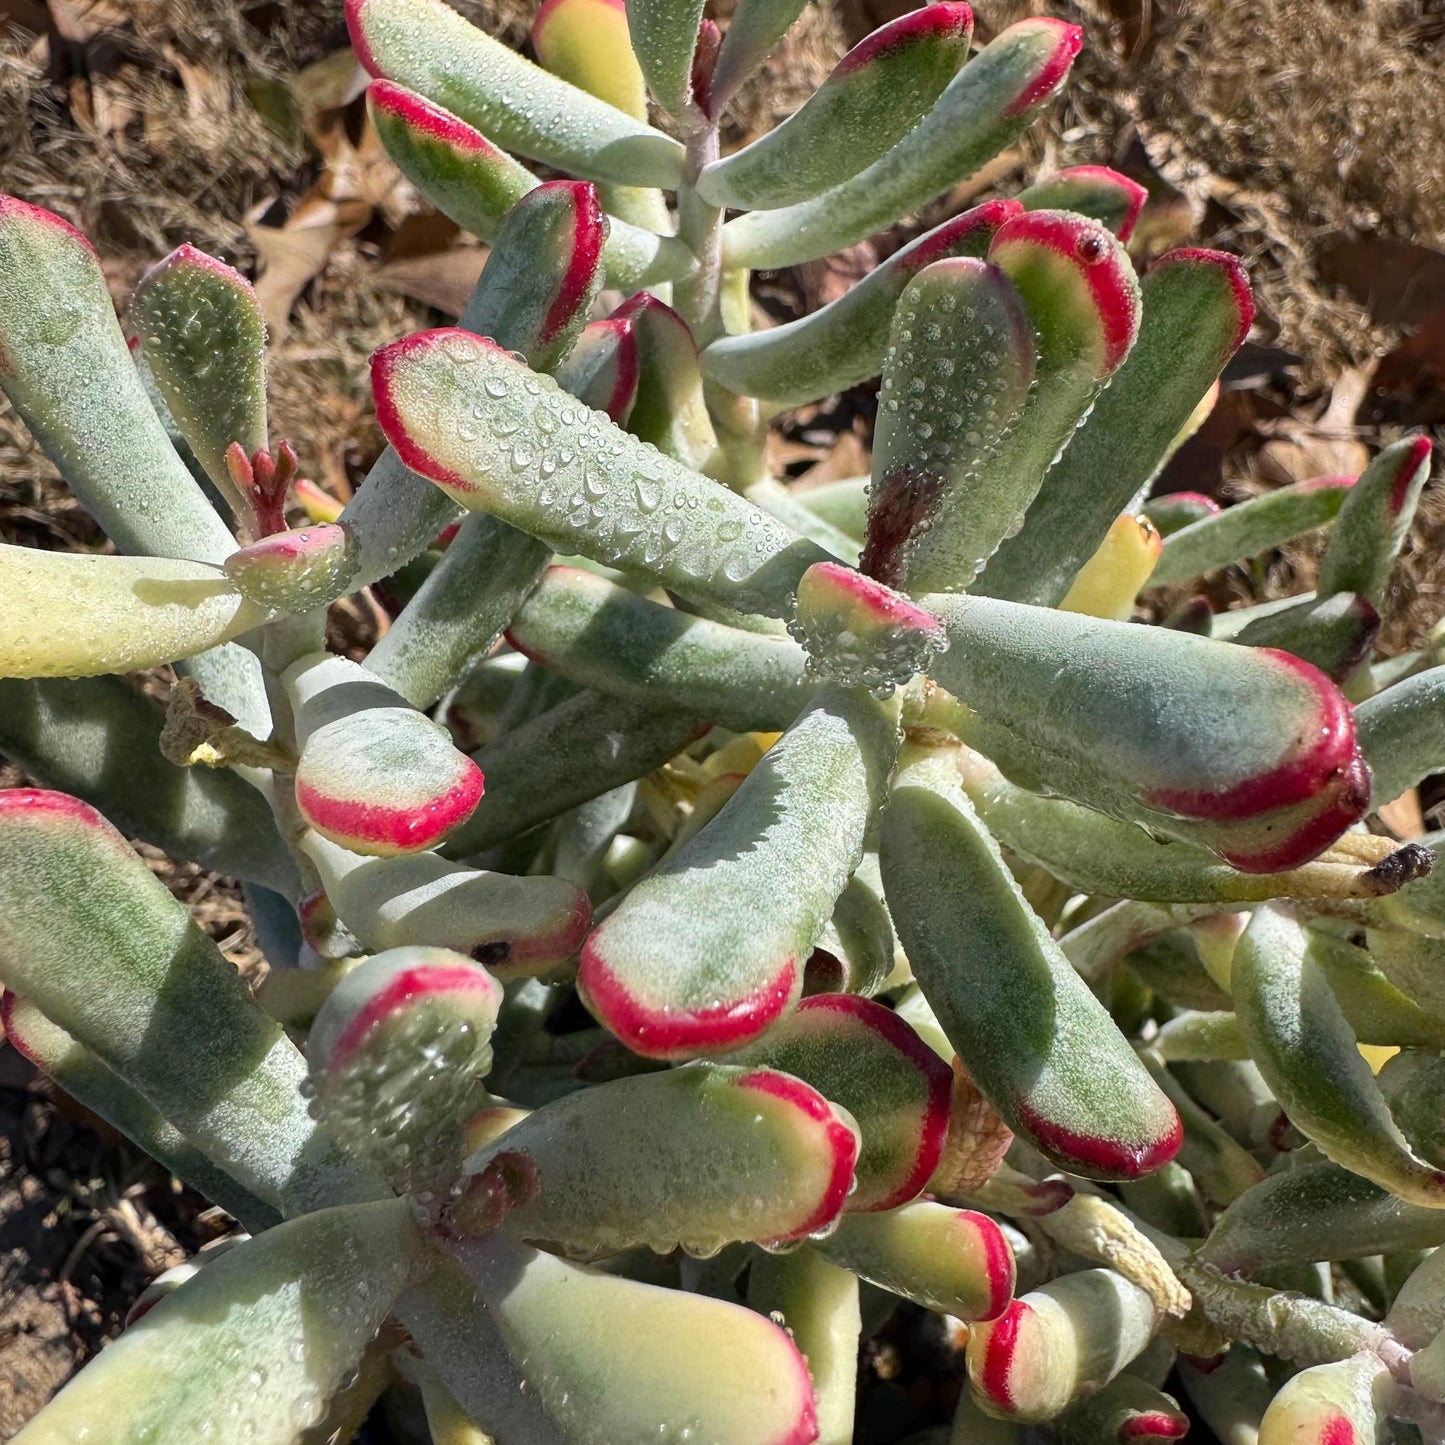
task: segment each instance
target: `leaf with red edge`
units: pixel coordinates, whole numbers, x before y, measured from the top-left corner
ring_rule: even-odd
[[[547,70],[638,120],[647,120],[647,87],[631,42],[625,0],[543,0],[534,18],[531,31],[532,45],[539,61]]]
[[[218,563],[234,548],[234,540],[173,447],[147,395],[117,319],[98,259],[89,242],[62,217],[9,196],[0,195],[0,387],[81,502],[122,551]]]
[[[501,1227],[514,1238],[546,1244],[578,1259],[595,1259],[643,1245],[664,1254],[679,1246],[704,1257],[739,1239],[780,1245],[829,1226],[843,1209],[859,1147],[852,1123],[811,1086],[776,1069],[699,1065],[616,1080],[578,1091],[538,1108],[466,1163],[474,1178],[501,1153],[522,1157],[535,1174],[535,1193],[509,1210]],[[464,1193],[453,1208],[453,1227],[464,1234],[469,1229],[470,1199]]]
[[[358,664],[332,654],[312,654],[293,664],[282,677],[295,715],[299,756],[295,777],[296,804],[305,820],[322,835],[353,851],[378,856],[419,852],[432,847],[468,817],[482,797],[483,777],[476,765],[454,747],[445,728],[418,712]]]
[[[1183,249],[1166,254],[1145,276],[1139,290],[1142,313],[1134,345],[1057,460],[1053,460],[1017,534],[1006,540],[971,591],[1056,606],[1110,529],[1164,464],[1180,432],[1249,330],[1254,308],[1243,268],[1236,259],[1214,251]]]
[[[1229,637],[1236,644],[1282,650],[1314,666],[1335,682],[1342,684],[1371,657],[1381,626],[1381,617],[1368,598],[1360,594],[1344,592],[1328,596],[1306,596],[1281,609],[1262,614]]]
[[[401,857],[365,857],[308,833],[301,844],[316,865],[335,913],[363,946],[374,951],[416,944],[464,953],[506,980],[546,973],[577,953],[590,924],[591,910],[585,893],[567,881],[552,876],[521,877],[472,869],[427,852]]]
[[[786,616],[798,579],[809,565],[828,556],[720,484],[701,477],[617,428],[603,414],[589,411],[549,379],[531,372],[495,345],[457,329],[423,332],[378,351],[372,362],[379,423],[405,463],[471,509],[489,512],[569,554],[582,554],[697,598],[741,610]]]
[[[1067,1411],[1050,1426],[1060,1445],[1146,1445],[1150,1442],[1180,1440],[1190,1431],[1190,1419],[1176,1401],[1144,1379],[1126,1373],[1117,1376],[1094,1395]]]
[[[1062,1168],[1091,1177],[1128,1179],[1153,1170],[1172,1158],[1181,1143],[1181,1123],[1108,1014],[1069,963],[1031,908],[961,789],[948,749],[906,752],[880,827],[880,858],[889,909],[920,988],[969,1074],[1004,1121]]]
[[[1080,165],[1063,169],[1047,181],[1037,181],[1018,195],[1017,200],[1027,210],[1058,210],[1082,215],[1103,224],[1125,244],[1130,240],[1140,213],[1148,197],[1145,187],[1109,167],[1100,165]]]
[[[703,168],[697,182],[699,194],[712,205],[742,210],[768,210],[800,203],[848,180],[879,159],[922,121],[968,59],[974,17],[967,3],[938,3],[923,6],[885,24],[854,46],[798,111],[748,146]]]
[[[835,1230],[813,1246],[829,1260],[856,1273],[860,1278],[920,1305],[969,1322],[997,1319],[1014,1299],[1015,1259],[997,1223],[985,1214],[920,1200],[885,1212],[848,1214]]]
[[[1266,1410],[1259,1427],[1258,1445],[1372,1445],[1389,1438],[1389,1424],[1382,1405],[1376,1403],[1377,1391],[1391,1380],[1388,1369],[1378,1356],[1366,1351],[1349,1359],[1304,1369],[1284,1383]]]
[[[266,608],[296,613],[323,607],[345,594],[356,569],[355,549],[349,529],[338,524],[320,524],[290,531],[277,532],[233,553],[222,566],[225,574],[245,597]]]
[[[1149,1344],[1158,1322],[1152,1301],[1144,1291],[1109,1269],[1092,1269],[1065,1275],[1014,1301],[1000,1317],[976,1327],[970,1333],[966,1357],[972,1393],[990,1414],[1026,1422],[1049,1421],[1117,1376]]]
[[[632,320],[615,316],[586,325],[556,373],[560,386],[590,408],[604,412],[613,422],[625,427],[638,393],[640,374],[640,360]]]
[[[831,687],[824,689],[750,773],[719,814],[630,893],[587,942],[582,955],[578,984],[591,1011],[634,1051],[649,1057],[674,1058],[735,1048],[760,1034],[797,1003],[807,956],[862,854],[864,835],[880,805],[897,744],[896,709],[863,693]]]
[[[1430,437],[1419,435],[1394,443],[1379,454],[1345,496],[1320,563],[1318,589],[1322,597],[1338,592],[1359,592],[1377,607],[1382,606],[1395,559],[1409,532],[1421,494],[1430,474],[1433,451]]]
[[[804,999],[794,1012],[745,1049],[729,1057],[732,1062],[774,1068],[804,1079],[830,1100],[846,1109],[862,1135],[854,1188],[845,1206],[850,1212],[891,1210],[920,1194],[938,1165],[948,1128],[951,1070],[896,1013],[880,1004],[851,994],[823,994]]]
[[[808,260],[848,247],[913,212],[978,170],[1013,141],[1061,86],[1083,42],[1078,27],[1048,17],[1020,21],[1001,32],[981,54],[960,70],[924,118],[892,148],[860,172],[816,196],[793,205],[744,215],[723,226],[723,259],[726,267],[778,268]]]
[[[1323,673],[1283,652],[1245,648],[1167,629],[1138,627],[987,598],[932,595],[920,603],[943,622],[950,643],[932,665],[936,681],[970,703],[971,715],[958,723],[968,744],[989,756],[1012,780],[1037,791],[1048,791],[1210,850],[1245,872],[1277,872],[1300,866],[1319,855],[1362,815],[1369,804],[1369,775],[1356,743],[1350,705]]]
[[[356,55],[370,74],[396,82],[446,108],[505,148],[585,179],[633,185],[677,186],[683,174],[683,148],[677,141],[528,61],[508,46],[477,29],[440,0],[346,0],[347,21]]]
[[[836,300],[809,315],[765,331],[719,338],[705,348],[700,359],[705,376],[735,391],[792,407],[842,391],[882,371],[893,314],[903,291],[926,266],[956,256],[983,258],[998,226],[1020,210],[1015,201],[996,200],[982,204],[930,230],[888,258]]]
[[[1163,538],[1167,538],[1189,525],[1206,517],[1216,515],[1222,510],[1219,503],[1212,498],[1193,491],[1179,491],[1148,499],[1143,503],[1142,511]]]
[[[174,421],[209,477],[255,537],[260,535],[249,502],[231,484],[224,456],[230,444],[239,443],[247,457],[268,446],[264,358],[265,322],[252,286],[232,268],[187,243],[145,272],[131,298],[126,317]]]
[[[377,953],[349,971],[335,986],[317,1013],[306,1040],[313,1113],[343,1145],[374,1165],[398,1194],[445,1190],[456,1177],[466,1150],[464,1123],[488,1100],[483,1081],[492,1066],[491,1036],[503,996],[502,985],[468,957],[443,948],[409,946]]]

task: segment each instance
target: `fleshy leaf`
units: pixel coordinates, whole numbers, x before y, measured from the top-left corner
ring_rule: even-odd
[[[584,690],[515,728],[473,756],[485,770],[488,791],[473,816],[448,839],[445,850],[453,856],[468,856],[500,843],[579,804],[652,772],[709,728],[684,711],[641,704]]]
[[[519,1157],[535,1172],[535,1192],[508,1210],[502,1227],[515,1238],[546,1243],[574,1257],[590,1259],[645,1245],[662,1254],[678,1246],[706,1257],[734,1240],[755,1240],[780,1245],[831,1225],[844,1205],[858,1148],[854,1129],[813,1087],[772,1069],[700,1065],[625,1078],[572,1093],[534,1112],[468,1161],[468,1171],[477,1176],[500,1154]],[[470,1200],[463,1194],[453,1209],[454,1228],[467,1232]]]
[[[1190,1432],[1190,1419],[1174,1399],[1137,1376],[1126,1373],[1118,1376],[1097,1393],[1065,1413],[1053,1428],[1060,1445],[1144,1445],[1148,1442],[1178,1440]]]
[[[1135,600],[1156,563],[1163,542],[1147,518],[1125,514],[1115,521],[1097,550],[1076,576],[1068,591],[1058,604],[1060,610],[1126,622],[1133,613]]]
[[[1147,500],[1143,505],[1143,511],[1163,537],[1167,538],[1193,523],[1218,514],[1223,510],[1215,499],[1194,491],[1180,491]],[[1148,272],[1141,286],[1141,292],[1153,273]],[[1141,323],[1141,336],[1146,327]],[[1146,304],[1145,313],[1147,318],[1148,312]]]
[[[252,286],[234,269],[186,243],[149,270],[140,280],[130,301],[126,319],[138,337],[143,355],[174,421],[208,476],[255,537],[260,535],[250,503],[232,484],[226,464],[227,448],[238,442],[247,457],[268,448],[264,360],[265,322]]]
[[[1445,1071],[1437,1041],[1432,1040],[1421,1048],[1400,1048],[1379,1069],[1377,1081],[1395,1121],[1415,1152],[1434,1165],[1445,1163]],[[1404,1044],[1408,1040],[1398,1039],[1391,1042]],[[1439,1325],[1445,1329],[1445,1318]]]
[[[791,486],[771,477],[760,477],[743,487],[743,495],[801,536],[808,538],[842,561],[856,566],[862,547],[855,538],[833,526],[803,504]]]
[[[1208,572],[1262,554],[1335,519],[1356,479],[1330,476],[1315,478],[1277,489],[1207,516],[1168,535],[1150,584],[1157,587],[1190,580]]]
[[[1394,561],[1408,533],[1422,491],[1429,476],[1433,445],[1427,436],[1420,435],[1397,442],[1380,453],[1346,495],[1320,562],[1318,588],[1321,596],[1344,591],[1362,594],[1377,607],[1382,605]]]
[[[630,322],[638,366],[637,393],[626,423],[628,432],[693,470],[708,469],[718,444],[705,400],[696,344],[687,323],[677,313],[646,291],[634,296],[614,313],[613,320]]]
[[[300,756],[295,775],[295,799],[302,816],[317,831],[345,848],[378,856],[418,852],[432,847],[472,814],[483,793],[483,775],[476,765],[454,747],[445,728],[418,712],[358,664],[331,654],[312,654],[292,665],[282,677],[295,713]]]
[[[678,142],[535,65],[469,23],[440,0],[347,0],[347,21],[358,58],[370,74],[412,89],[491,137],[496,144],[587,180],[676,187],[682,176],[683,149]]]
[[[831,917],[816,941],[805,970],[804,995],[845,992],[868,997],[880,992],[897,964],[897,947],[890,919],[882,899],[875,858],[865,855],[863,864],[838,897]],[[869,874],[867,881],[860,875],[865,869]]]
[[[231,554],[223,565],[224,573],[244,596],[261,607],[291,612],[304,612],[328,605],[345,593],[358,565],[350,530],[338,524],[323,524],[292,531],[277,532]]]
[[[388,154],[407,178],[446,216],[487,243],[496,239],[512,207],[541,184],[535,176],[461,119],[406,88],[378,79],[368,89],[368,112]],[[682,243],[611,217],[601,256],[609,283],[627,289],[682,277],[693,262]],[[583,6],[607,9],[611,0],[580,0]]]
[[[1008,1308],[1014,1293],[1015,1267],[1012,1253],[997,1223],[985,1214],[921,1200],[879,1213],[850,1214],[814,1247],[827,1258],[872,1284],[928,1308],[971,1322],[996,1319]]]
[[[0,384],[22,419],[88,511],[122,551],[218,563],[235,547],[233,537],[173,448],[149,400],[117,319],[98,260],[88,241],[74,227],[52,213],[7,196],[0,198]]]
[[[1147,1293],[1107,1268],[1066,1274],[1013,1302],[999,1318],[972,1329],[966,1350],[969,1381],[975,1397],[992,1414],[1020,1421],[1047,1421],[1111,1380],[1141,1352],[1153,1336],[1158,1317]]]
[[[723,227],[723,257],[726,267],[778,268],[809,260],[846,247],[914,212],[973,172],[1013,141],[1062,84],[1083,41],[1079,28],[1051,18],[1026,19],[1006,29],[954,78],[926,116],[900,142],[864,170],[819,195],[798,204],[742,216]]]
[[[789,630],[805,644],[811,669],[846,686],[858,686],[887,691],[927,667],[927,662],[942,641],[942,629],[937,620],[906,597],[861,572],[833,563],[819,563],[809,568],[799,583],[796,616]]]
[[[1020,601],[1057,605],[1113,523],[1165,463],[1175,436],[1249,330],[1254,307],[1243,269],[1236,259],[1218,252],[1186,248],[1167,253],[1144,277],[1140,287],[1141,314],[1136,342],[1062,453],[1051,465],[1017,535],[1005,540],[973,591]]]
[[[1445,764],[1445,668],[1432,668],[1405,679],[1357,705],[1355,715],[1359,745],[1371,769],[1374,805],[1379,806],[1397,797]]]
[[[307,1118],[300,1091],[306,1068],[299,1051],[256,1003],[241,976],[110,824],[90,807],[63,794],[16,788],[0,796],[0,980],[95,1055],[161,1112],[186,1138],[246,1189],[273,1207],[298,1195],[316,1204],[326,1191],[354,1189],[359,1172]]]
[[[1180,1123],[1174,1109],[1157,1089],[1101,1004],[1095,999],[1033,912],[955,779],[951,758],[915,753],[896,781],[880,829],[880,857],[889,908],[920,987],[971,1077],[1004,1120],[1060,1166],[1091,1177],[1131,1178],[1166,1163],[1180,1146]]]
[[[1017,202],[994,199],[932,229],[889,257],[838,299],[805,317],[765,331],[719,338],[704,349],[700,362],[707,377],[737,392],[789,407],[842,391],[880,373],[883,367],[893,313],[906,287],[926,266],[951,257],[984,258],[996,228],[1019,210]]]
[[[578,983],[592,1012],[634,1051],[650,1057],[676,1057],[735,1048],[761,1033],[798,1001],[805,960],[861,855],[864,835],[880,803],[897,744],[896,709],[862,694],[831,687],[824,689],[747,777],[717,817],[630,892],[584,946]]]
[[[406,465],[428,477],[466,507],[490,512],[568,554],[582,553],[609,566],[619,566],[691,597],[775,616],[786,616],[797,580],[811,563],[830,559],[815,545],[805,542],[721,485],[696,475],[625,433],[489,343],[458,329],[422,333],[382,349],[372,361],[379,422]]]
[[[866,535],[867,500],[871,484],[871,477],[860,476],[814,485],[800,485],[789,490],[800,503],[825,522],[861,544]]]
[[[306,1039],[314,1114],[341,1144],[375,1165],[397,1192],[418,1194],[446,1189],[457,1175],[465,1150],[463,1123],[487,1101],[482,1081],[492,1066],[491,1034],[503,996],[501,984],[467,957],[444,949],[413,946],[384,951],[364,961],[341,978],[318,1012]]]
[[[290,1445],[322,1420],[328,1401],[361,1357],[415,1267],[423,1245],[406,1200],[389,1199],[311,1213],[234,1247],[168,1295],[121,1335],[15,1438],[26,1445],[64,1445],[89,1438],[98,1427],[113,1445],[142,1445],[153,1440],[245,1439],[259,1445]]]
[[[1302,925],[1272,906],[1258,910],[1236,949],[1232,974],[1232,990],[1237,1014],[1255,1062],[1293,1124],[1337,1162],[1389,1188],[1408,1202],[1436,1207],[1445,1205],[1445,1174],[1414,1155],[1393,1120],[1318,962],[1309,955],[1309,935]]]
[[[200,862],[204,867],[261,884],[289,898],[300,893],[300,878],[261,793],[228,768],[182,768],[167,761],[159,751],[165,712],[141,691],[120,678],[100,677],[87,679],[0,680],[0,751],[47,787],[73,794],[106,814],[127,832],[165,849],[174,857]]]
[[[870,1000],[847,994],[825,994],[803,999],[796,1010],[730,1061],[776,1069],[803,1079],[830,1100],[846,1109],[859,1127],[861,1141],[856,1167],[856,1184],[845,1205],[849,1211],[891,1210],[919,1195],[938,1165],[948,1125],[951,1071],[896,1013]]]
[[[551,555],[545,545],[484,513],[466,518],[437,565],[366,658],[366,669],[417,708],[429,708],[463,675],[469,662],[486,654],[541,577]]]
[[[728,22],[714,69],[709,92],[715,114],[719,115],[741,83],[764,61],[805,8],[806,0],[739,0]]]
[[[631,320],[615,316],[587,324],[556,374],[561,387],[591,408],[603,412],[619,426],[625,426],[637,397],[640,375],[640,364],[636,337]],[[610,0],[587,0],[587,3],[610,3]]]
[[[1148,195],[1146,188],[1117,171],[1103,165],[1079,165],[1061,170],[1052,179],[1034,182],[1016,198],[1026,210],[1058,210],[1082,215],[1098,222],[1115,234],[1121,242],[1129,242]]]
[[[806,703],[817,683],[805,675],[803,650],[790,640],[734,628],[669,608],[579,568],[551,566],[508,628],[508,639],[519,651],[581,685],[644,705],[669,706],[738,731],[786,728]]]
[[[647,95],[644,79],[631,43],[624,0],[543,0],[532,23],[531,39],[539,61],[546,69],[640,121],[647,119]]]
[[[1234,633],[1229,640],[1241,645],[1278,649],[1311,664],[1336,683],[1343,683],[1370,657],[1381,626],[1380,616],[1368,598],[1358,593],[1343,592],[1321,597],[1306,597],[1285,608],[1268,612]]]
[[[1376,1387],[1390,1380],[1389,1371],[1379,1357],[1366,1352],[1346,1360],[1313,1366],[1293,1376],[1283,1384],[1265,1412],[1258,1434],[1259,1445],[1373,1445],[1390,1437],[1383,1409],[1375,1403]]]
[[[554,1433],[542,1434],[534,1424],[524,1438],[552,1445],[603,1445],[662,1438],[687,1428],[712,1445],[808,1445],[818,1434],[807,1366],[784,1331],[765,1317],[738,1305],[591,1271],[494,1235],[484,1243],[455,1246],[483,1299],[492,1332],[500,1334],[533,1407]],[[516,1386],[501,1389],[496,1379],[449,1377],[449,1387],[472,1416],[499,1434],[491,1419],[502,1409],[518,1409]],[[432,1335],[422,1345],[433,1359]]]
[[[926,591],[925,581],[944,587],[969,581],[1026,505],[1038,478],[1023,477],[1023,495],[984,466],[1005,434],[1020,420],[1035,379],[1036,338],[1013,285],[999,268],[972,258],[954,258],[928,266],[904,291],[895,311],[883,374],[869,501],[867,539],[860,565],[870,575],[891,586]]]
[[[660,107],[675,118],[683,118],[694,99],[694,58],[699,49],[699,34],[703,16],[703,0],[627,0],[626,11],[632,46],[651,95]]]
[[[713,205],[743,210],[766,210],[800,203],[850,179],[880,158],[922,121],[968,58],[974,16],[966,3],[925,4],[883,26],[855,45],[799,110],[750,145],[704,168],[697,181],[699,194]]]
[[[279,1213],[236,1182],[182,1135],[150,1102],[124,1082],[105,1062],[27,1003],[8,992],[0,991],[0,1022],[6,1041],[81,1105],[95,1113],[174,1174],[235,1216],[248,1229],[256,1233],[279,1222]]]
[[[1369,802],[1369,772],[1357,748],[1349,704],[1321,672],[1281,652],[1238,647],[1167,629],[1137,627],[984,598],[932,595],[920,601],[945,624],[950,644],[932,664],[936,680],[974,708],[965,737],[1016,780],[1209,848],[1244,872],[1276,872],[1299,866],[1320,854],[1363,814]]]
[[[368,950],[397,949],[412,943],[465,954],[505,979],[545,973],[575,954],[586,934],[591,912],[585,893],[558,877],[522,877],[474,870],[427,852],[399,858],[370,858],[351,853],[311,834],[302,843],[321,874],[326,894],[341,920]]]
[[[74,677],[133,671],[192,656],[232,639],[267,620],[266,610],[244,597],[220,569],[203,563],[163,558],[90,555],[0,545],[0,677]]]

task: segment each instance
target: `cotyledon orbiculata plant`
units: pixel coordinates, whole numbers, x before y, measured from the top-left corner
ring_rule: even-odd
[[[118,325],[94,252],[65,221],[18,199],[0,200],[0,387],[113,542],[117,556],[0,548],[0,746],[44,785],[0,794],[0,967],[7,1037],[63,1087],[232,1214],[247,1234],[148,1291],[128,1329],[19,1435],[23,1443],[349,1440],[380,1395],[436,1443],[790,1445],[851,1439],[858,1350],[900,1297],[959,1321],[969,1380],[950,1438],[961,1443],[1177,1439],[1195,1419],[1232,1444],[1445,1439],[1445,1113],[1445,903],[1429,849],[1365,827],[1374,810],[1445,764],[1445,673],[1431,650],[1383,660],[1373,651],[1388,579],[1430,468],[1427,440],[1389,445],[1360,478],[1320,478],[1233,507],[1148,492],[1173,447],[1203,416],[1253,313],[1240,265],[1216,251],[1175,249],[1138,278],[1125,248],[1144,192],[1110,169],[1079,167],[926,230],[835,302],[790,325],[750,330],[748,272],[820,258],[920,210],[1010,144],[1065,82],[1081,33],[1050,18],[1010,26],[973,57],[967,5],[930,4],[879,29],[777,130],[723,158],[718,119],[797,14],[800,0],[743,0],[724,35],[694,0],[546,0],[528,62],[433,0],[352,0],[347,13],[377,133],[410,182],[492,251],[458,326],[401,338],[374,358],[375,408],[390,445],[346,508],[332,508],[267,429],[262,321],[248,284],[224,264],[184,245],[143,278]],[[872,477],[789,490],[763,468],[767,418],[881,374]],[[1315,592],[1218,616],[1198,597],[1151,627],[1127,621],[1140,590],[1196,578],[1330,524]],[[256,997],[118,831],[242,879],[270,974]],[[374,583],[398,606],[362,663],[325,650],[326,606]],[[173,662],[179,674],[165,711],[119,675]]]

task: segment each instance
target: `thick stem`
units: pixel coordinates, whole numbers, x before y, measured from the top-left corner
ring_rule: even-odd
[[[697,260],[696,272],[675,284],[674,296],[676,308],[689,323],[699,345],[705,345],[721,333],[720,311],[722,210],[706,202],[697,194],[696,181],[704,166],[718,159],[720,152],[719,134],[716,122],[710,121],[688,136],[684,179],[677,192],[680,239],[690,248]]]

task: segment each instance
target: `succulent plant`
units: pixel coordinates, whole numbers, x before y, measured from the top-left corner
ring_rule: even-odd
[[[119,325],[94,251],[64,220],[17,199],[0,199],[0,386],[118,550],[105,556],[0,548],[0,746],[44,786],[0,793],[0,974],[8,1039],[78,1099],[231,1214],[246,1233],[148,1290],[126,1331],[18,1436],[20,1442],[349,1440],[383,1391],[418,1439],[566,1445],[839,1445],[852,1437],[858,1349],[901,1299],[954,1319],[968,1376],[954,1442],[1173,1440],[1199,1419],[1231,1443],[1445,1439],[1445,1133],[1445,908],[1429,842],[1400,844],[1366,818],[1445,763],[1445,672],[1433,651],[1376,657],[1386,583],[1430,469],[1428,440],[1389,445],[1360,477],[1310,481],[1234,507],[1148,492],[1251,325],[1252,301],[1239,263],[1215,251],[1174,249],[1137,278],[1126,245],[1145,193],[1113,170],[1083,166],[943,221],[812,316],[751,331],[748,272],[820,258],[920,210],[1010,144],[1066,81],[1081,32],[1051,18],[1014,24],[973,57],[967,5],[929,4],[876,31],[782,126],[724,158],[719,118],[801,9],[800,0],[742,0],[725,35],[689,0],[545,0],[528,62],[435,0],[352,0],[347,14],[381,142],[419,191],[492,250],[458,326],[400,338],[374,358],[375,409],[390,446],[342,510],[267,431],[263,322],[242,276],[186,245],[145,275]],[[872,477],[789,489],[764,468],[769,418],[881,375]],[[1138,593],[1195,578],[1329,524],[1315,593],[1216,616],[1203,598],[1131,622]],[[127,843],[128,834],[242,880],[270,973],[256,995]],[[362,661],[326,651],[327,606],[380,581],[400,606]],[[118,674],[175,664],[166,708]]]

